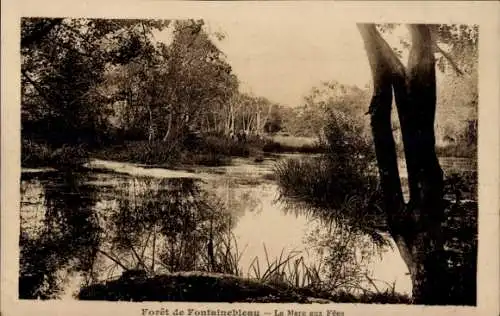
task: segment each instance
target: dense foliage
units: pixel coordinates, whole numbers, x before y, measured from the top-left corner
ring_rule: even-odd
[[[180,153],[193,150],[192,139],[212,135],[234,139],[236,134],[254,135],[274,133],[280,129],[279,105],[265,98],[238,92],[239,83],[224,55],[215,44],[224,37],[207,31],[203,20],[180,20],[176,21],[24,18],[22,22],[22,107],[23,165],[37,166],[47,164],[57,166],[54,152],[63,146],[78,147],[86,151],[96,151],[113,146],[117,151],[135,146],[127,146],[131,142],[143,142],[138,146],[150,154],[145,157],[124,153],[115,155],[146,163],[167,163],[178,160]],[[208,149],[198,160],[220,161],[213,149]],[[71,156],[67,150],[66,161],[75,160],[75,166],[87,155]],[[156,40],[158,36],[171,35],[168,39]]]

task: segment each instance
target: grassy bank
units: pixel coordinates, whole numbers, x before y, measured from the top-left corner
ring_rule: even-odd
[[[209,137],[188,145],[179,143],[136,141],[126,142],[121,145],[114,145],[96,150],[91,154],[94,158],[105,159],[123,162],[140,163],[160,166],[172,168],[181,165],[203,165],[212,166],[225,165],[230,163],[232,157],[249,157],[252,149],[249,145],[235,142],[229,139]]]
[[[166,142],[162,141],[150,142],[145,140],[139,141],[125,141],[118,144],[106,145],[99,148],[88,149],[83,146],[65,146],[56,148],[44,143],[38,143],[27,140],[23,141],[22,152],[22,167],[42,167],[77,166],[86,161],[90,157],[124,162],[148,164],[172,168],[181,165],[195,165],[216,166],[230,164],[232,157],[245,157],[260,158],[267,153],[318,153],[324,151],[322,147],[310,139],[291,137],[268,137],[264,138],[250,137],[245,141],[239,141],[223,136],[204,136],[204,137],[181,142]]]
[[[336,288],[328,278],[322,277],[319,266],[309,265],[304,262],[304,258],[298,252],[283,253],[277,258],[271,261],[266,251],[265,261],[255,257],[248,269],[248,275],[243,276],[239,262],[240,254],[238,250],[236,241],[230,243],[218,244],[215,240],[218,251],[214,259],[217,272],[212,271],[214,265],[202,259],[197,271],[173,271],[159,274],[148,271],[132,269],[124,272],[118,277],[84,287],[76,294],[80,300],[142,301],[241,302],[282,303],[329,303],[333,302],[354,303],[410,304],[412,299],[407,295],[395,292],[394,287],[383,291],[369,288],[354,292]]]
[[[263,149],[265,152],[298,153],[321,153],[325,152],[324,146],[320,145],[317,139],[312,137],[285,136],[281,135],[275,135],[270,137],[267,142]]]
[[[378,293],[374,292],[368,292],[358,295],[342,292],[331,294],[315,292],[309,290],[271,284],[257,280],[238,277],[230,275],[196,272],[184,272],[160,275],[148,278],[140,275],[133,278],[122,277],[116,280],[83,288],[78,294],[78,298],[82,300],[136,301],[175,301],[198,302],[240,302],[279,303],[329,303],[334,302],[357,303],[408,304],[412,300],[406,295],[389,292]]]
[[[261,156],[266,153],[316,153],[323,152],[322,147],[315,143],[311,142],[294,142],[292,137],[285,139],[264,138],[250,137],[245,141],[239,141],[223,136],[206,136],[188,144],[160,142],[150,143],[146,141],[127,142],[122,145],[112,146],[98,150],[93,155],[98,158],[127,162],[132,162],[166,166],[167,167],[174,167],[180,165],[202,165],[211,166],[226,165],[230,163],[232,157],[249,157],[256,158]]]

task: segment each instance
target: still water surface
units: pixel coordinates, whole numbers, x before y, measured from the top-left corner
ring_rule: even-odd
[[[52,287],[62,289],[52,297],[70,298],[83,285],[119,276],[124,269],[134,267],[140,262],[156,273],[175,270],[196,270],[211,258],[192,259],[206,252],[207,240],[217,240],[219,245],[229,242],[239,253],[237,264],[242,275],[253,277],[256,256],[263,271],[266,267],[266,256],[273,260],[283,254],[298,250],[306,262],[318,262],[318,255],[312,253],[307,239],[321,224],[316,220],[299,213],[290,212],[277,200],[278,188],[272,177],[273,166],[277,159],[299,158],[301,155],[284,155],[256,163],[247,159],[235,159],[231,166],[217,167],[198,167],[192,170],[170,170],[130,164],[95,160],[89,165],[97,171],[71,175],[41,170],[23,170],[21,185],[21,242],[28,245],[21,255],[24,278],[19,287],[31,288],[35,283],[46,289]],[[379,290],[394,282],[396,291],[403,293],[411,293],[411,283],[404,263],[395,247],[373,257],[368,267],[374,280],[382,280],[378,286]],[[444,157],[441,161],[445,170],[469,168],[468,160]],[[42,250],[52,248],[52,258]],[[402,162],[400,168],[402,176],[407,175]],[[54,275],[47,280],[46,274]],[[221,254],[223,249],[216,248]]]

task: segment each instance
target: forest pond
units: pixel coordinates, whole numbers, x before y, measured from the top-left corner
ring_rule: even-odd
[[[171,271],[195,271],[212,264],[214,271],[228,273],[228,266],[242,276],[257,277],[259,269],[265,271],[268,260],[274,260],[284,254],[296,253],[309,262],[319,261],[318,254],[312,252],[311,237],[323,226],[318,220],[287,208],[278,198],[278,187],[272,176],[274,163],[280,159],[301,158],[291,154],[268,157],[259,163],[243,158],[234,159],[232,165],[221,167],[198,167],[188,170],[169,170],[138,165],[98,160],[90,162],[91,171],[72,173],[35,169],[23,170],[21,180],[21,256],[20,297],[64,298],[71,299],[81,286],[116,278],[125,270],[141,265],[156,273]],[[376,285],[380,289],[394,284],[396,292],[411,293],[411,280],[396,248],[390,249],[372,257],[367,266],[373,280],[382,280]],[[460,158],[441,158],[443,170],[468,168],[469,160]],[[405,168],[400,164],[402,176]]]

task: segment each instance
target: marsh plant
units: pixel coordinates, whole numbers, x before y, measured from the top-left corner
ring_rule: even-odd
[[[337,222],[337,225],[344,225],[369,235],[379,244],[384,242],[383,236],[376,232],[376,227],[384,224],[385,218],[379,209],[380,195],[378,188],[376,167],[374,163],[375,158],[372,146],[362,124],[342,111],[329,111],[331,118],[325,129],[324,145],[327,149],[326,153],[318,158],[298,160],[291,159],[277,164],[275,170],[280,191],[280,199],[288,205],[287,209],[303,212],[311,216],[324,220],[327,225]]]
[[[21,220],[24,224],[20,240],[21,253],[20,298],[53,298],[58,296],[65,285],[69,274],[78,273],[82,276],[84,285],[117,278],[127,271],[140,271],[146,275],[152,276],[161,273],[193,270],[241,275],[239,264],[241,252],[231,231],[234,224],[233,217],[218,198],[200,189],[200,185],[191,179],[129,179],[117,187],[113,187],[102,196],[98,205],[92,184],[82,184],[81,175],[73,174],[59,175],[55,178],[41,180],[44,202],[43,207],[34,210],[42,226],[27,218],[33,214],[23,211]]]
[[[148,179],[139,184],[135,181],[126,189],[131,191],[130,198],[118,200],[117,207],[110,207],[105,239],[107,242],[100,252],[123,270],[140,269],[151,275],[163,272],[189,271],[234,272],[237,259],[232,251],[236,248],[231,232],[233,221],[232,215],[216,197],[204,191],[191,179],[172,179],[156,181]]]

